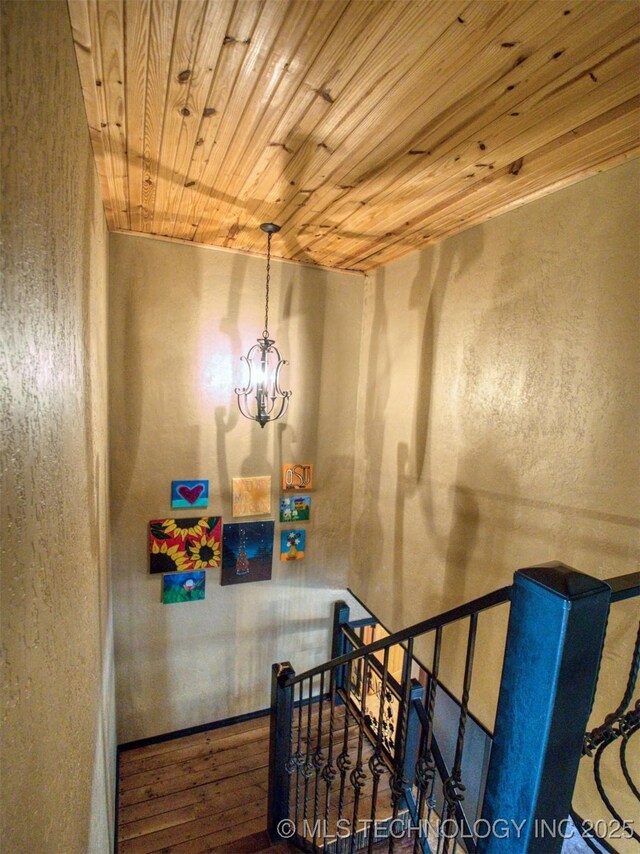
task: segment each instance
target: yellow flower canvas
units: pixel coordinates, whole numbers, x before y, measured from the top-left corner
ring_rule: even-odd
[[[263,476],[259,477],[232,478],[233,517],[239,517],[270,514],[271,510],[271,476]]]
[[[149,529],[150,573],[186,572],[194,570],[201,570],[221,566],[221,517],[204,517],[151,520]]]

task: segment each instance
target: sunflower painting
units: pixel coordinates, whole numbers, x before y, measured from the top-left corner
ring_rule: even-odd
[[[197,517],[195,518],[152,520],[149,527],[150,573],[172,573],[221,567],[221,517]]]

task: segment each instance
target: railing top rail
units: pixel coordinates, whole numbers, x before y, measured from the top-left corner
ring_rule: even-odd
[[[635,597],[640,595],[640,572],[636,572],[614,577],[609,579],[605,579],[605,583],[612,589],[611,601],[613,602]]]
[[[511,585],[499,589],[479,598],[380,639],[362,647],[310,669],[292,678],[287,678],[283,685],[290,686],[357,659],[369,655],[441,627],[506,602],[510,599]]]

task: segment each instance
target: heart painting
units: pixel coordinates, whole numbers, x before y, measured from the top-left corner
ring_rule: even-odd
[[[172,509],[180,508],[203,507],[208,506],[208,494],[209,480],[185,480],[183,481],[172,481],[171,502]]]

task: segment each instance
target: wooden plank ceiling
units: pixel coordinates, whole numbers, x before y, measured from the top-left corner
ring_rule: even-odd
[[[68,0],[86,108],[109,228],[264,253],[266,243],[258,224],[271,220],[283,226],[273,243],[273,255],[338,268],[365,271],[639,154],[640,3],[626,0],[510,0],[123,0]]]

